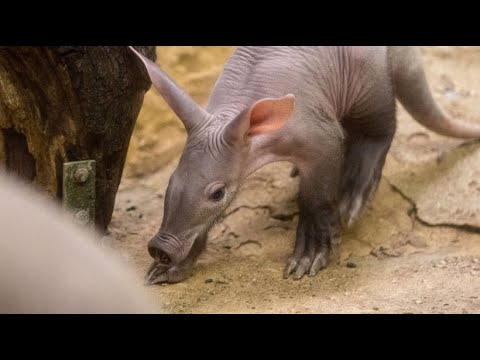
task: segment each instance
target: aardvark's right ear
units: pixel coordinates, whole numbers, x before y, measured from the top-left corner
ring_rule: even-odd
[[[292,93],[280,98],[266,98],[256,101],[244,115],[239,117],[234,120],[227,126],[226,133],[227,137],[232,141],[245,139],[277,130],[284,126],[293,113],[295,105],[295,97]]]
[[[186,128],[187,132],[194,128],[195,124],[205,121],[208,113],[203,109],[177,84],[156,64],[146,57],[141,54],[131,46],[128,46],[144,64],[151,80],[154,86],[181,120]]]

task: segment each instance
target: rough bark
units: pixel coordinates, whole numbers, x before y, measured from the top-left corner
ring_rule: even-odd
[[[62,46],[58,47],[0,47],[0,167],[4,166],[9,171],[14,172],[52,196],[61,199],[62,193],[62,164],[68,161],[93,160],[97,161],[96,204],[96,223],[99,229],[105,230],[111,219],[116,193],[120,182],[130,138],[146,92],[151,84],[148,77],[134,55],[126,47],[80,47]],[[155,47],[137,47],[142,53],[155,61]]]

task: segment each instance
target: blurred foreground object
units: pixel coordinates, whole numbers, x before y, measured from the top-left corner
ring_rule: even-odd
[[[95,244],[93,235],[76,228],[61,211],[42,201],[38,195],[15,184],[0,172],[0,267],[0,313],[154,313],[153,308],[144,295],[140,287],[135,285],[131,272],[117,259]]]
[[[144,70],[140,67],[135,57],[126,47],[65,46],[45,47],[0,46],[0,166],[45,190],[51,196],[62,199],[62,171],[64,163],[83,160],[95,160],[97,169],[95,222],[98,229],[105,230],[111,219],[116,193],[120,182],[130,138],[146,92],[151,84]],[[155,60],[155,46],[136,47],[150,59]]]

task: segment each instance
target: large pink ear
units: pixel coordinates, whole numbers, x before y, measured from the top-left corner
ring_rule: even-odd
[[[293,94],[289,94],[279,99],[267,98],[256,101],[246,114],[240,118],[235,119],[227,128],[228,134],[231,139],[239,139],[258,135],[274,131],[283,127],[292,114],[295,106],[295,97]]]
[[[295,103],[295,99],[294,95],[290,94],[282,98],[278,99],[263,99],[256,102],[249,111],[250,125],[248,135],[251,136],[273,131],[281,128],[287,121],[293,112]]]

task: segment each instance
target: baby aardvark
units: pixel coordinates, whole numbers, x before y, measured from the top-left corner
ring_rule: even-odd
[[[396,127],[395,96],[419,123],[442,135],[463,138],[480,138],[480,126],[455,120],[444,113],[432,97],[424,74],[420,50],[415,47],[333,47],[238,47],[227,63],[213,90],[206,109],[202,108],[164,72],[155,64],[132,48],[134,52],[143,62],[154,85],[186,127],[188,138],[177,168],[172,175],[166,192],[163,222],[159,231],[148,244],[148,252],[155,259],[146,276],[146,283],[178,282],[189,276],[198,256],[205,246],[208,230],[232,201],[244,179],[261,167],[274,161],[291,161],[299,171],[300,185],[298,203],[300,212],[294,251],[285,268],[284,277],[300,278],[305,274],[312,276],[326,266],[329,251],[339,244],[340,225],[350,226],[376,191]]]

